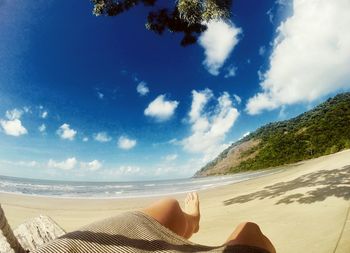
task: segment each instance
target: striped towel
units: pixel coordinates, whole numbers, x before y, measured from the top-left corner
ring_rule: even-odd
[[[221,252],[244,253],[269,253],[262,249],[243,245],[210,247],[193,243],[179,236],[159,223],[153,218],[139,211],[127,212],[117,216],[100,221],[84,227],[76,231],[66,234],[36,250],[35,253],[85,253],[89,252],[96,253],[105,253],[154,252]]]

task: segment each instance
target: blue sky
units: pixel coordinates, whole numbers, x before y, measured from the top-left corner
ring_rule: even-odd
[[[92,15],[92,4],[88,1],[37,1],[35,5],[27,1],[0,1],[0,174],[21,177],[71,180],[109,180],[117,181],[189,177],[231,143],[266,123],[290,118],[308,109],[339,92],[350,89],[350,40],[348,31],[350,5],[347,1],[299,0],[234,1],[232,18],[228,21],[219,20],[211,22],[196,44],[184,48],[180,46],[181,35],[166,33],[161,37],[144,28],[148,9],[141,6],[117,17],[96,17]]]

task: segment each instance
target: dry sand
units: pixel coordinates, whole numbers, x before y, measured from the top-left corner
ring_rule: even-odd
[[[285,167],[277,173],[252,180],[199,192],[201,200],[201,220],[199,233],[193,236],[191,240],[198,243],[210,245],[222,244],[234,229],[236,225],[243,221],[252,221],[258,223],[265,234],[269,237],[276,247],[277,252],[288,253],[303,252],[328,253],[332,252],[343,253],[350,253],[350,219],[349,215],[350,199],[350,150]],[[71,231],[96,220],[114,215],[121,212],[142,208],[156,199],[152,198],[116,199],[115,200],[97,199],[65,199],[6,194],[0,193],[0,201],[5,211],[11,226],[15,227],[27,219],[42,214],[48,215],[52,218],[67,231]],[[184,195],[173,196],[182,201]]]

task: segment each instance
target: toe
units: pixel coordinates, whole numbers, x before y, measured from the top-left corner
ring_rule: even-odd
[[[190,201],[191,197],[190,193],[189,192],[186,196],[185,201],[187,203]]]
[[[196,201],[197,199],[197,193],[196,192],[192,192],[191,197],[192,195],[192,200]]]

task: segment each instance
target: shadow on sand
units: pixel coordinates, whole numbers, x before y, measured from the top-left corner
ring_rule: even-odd
[[[345,200],[350,200],[350,166],[346,166],[342,168],[331,170],[323,170],[303,175],[293,180],[287,182],[283,182],[264,187],[262,190],[248,194],[235,197],[224,201],[224,205],[230,205],[240,203],[245,203],[257,199],[262,200],[267,198],[271,199],[273,198],[282,197],[274,204],[289,204],[295,202],[306,204],[322,201],[331,196],[342,198]],[[301,188],[310,188],[310,190],[304,193],[287,194],[290,192]]]

